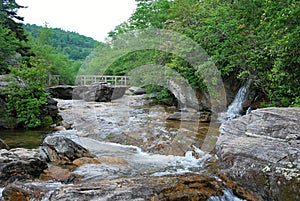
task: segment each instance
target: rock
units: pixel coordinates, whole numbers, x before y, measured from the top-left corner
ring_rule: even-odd
[[[34,178],[39,177],[43,170],[47,168],[47,164],[46,161],[39,152],[35,149],[29,149],[18,148],[9,150],[4,149],[0,150],[0,185],[17,180],[33,179]]]
[[[172,201],[179,200],[206,200],[213,195],[219,196],[223,194],[223,187],[222,183],[213,178],[197,175],[183,175],[179,176],[149,177],[128,178],[104,180],[66,187],[63,187],[54,191],[50,197],[50,200],[60,201],[75,200],[73,201],[86,200],[115,200],[113,201],[134,200]]]
[[[42,200],[45,195],[47,194],[47,190],[46,189],[39,186],[28,184],[24,184],[19,182],[15,182],[6,186],[2,193],[3,198],[7,201],[21,201],[38,200]],[[1,201],[1,197],[0,199]]]
[[[121,158],[115,157],[103,157],[96,159],[100,162],[99,163],[103,164],[102,163],[113,165],[118,165],[116,164],[124,165],[128,165],[128,162],[125,160]]]
[[[63,85],[55,86],[47,88],[47,90],[53,97],[66,100],[83,100],[87,101],[108,102],[117,99],[121,97],[125,94],[126,87],[118,87],[112,86],[106,83],[99,82],[91,85],[77,86]]]
[[[80,166],[86,164],[100,164],[100,162],[95,158],[81,157],[83,158],[79,158],[73,161],[73,164],[77,166]]]
[[[93,156],[87,149],[76,143],[70,139],[63,136],[48,136],[44,139],[43,144],[43,150],[46,154],[48,158],[48,160],[53,161],[59,160],[64,161],[71,162],[76,159],[84,157],[89,157],[93,158]]]
[[[146,90],[142,88],[138,87],[129,87],[131,88],[127,89],[135,95],[139,95],[146,94]]]
[[[113,88],[113,92],[111,98],[111,100],[115,100],[120,98],[123,97],[124,93],[125,94],[127,88],[125,87],[114,86]]]
[[[49,180],[53,180],[61,182],[64,182],[69,180],[71,176],[71,174],[69,170],[56,166],[50,166],[49,168],[44,171],[43,177],[44,179],[48,178]]]
[[[221,133],[216,146],[217,154],[219,158],[220,173],[234,183],[238,187],[243,187],[260,200],[276,200],[280,201],[299,200],[300,198],[300,135],[300,108],[266,108],[252,111],[249,115],[243,116],[237,119],[223,123],[220,129]]]
[[[80,158],[73,161],[73,164],[79,166],[86,164],[103,164],[103,163],[112,165],[119,164],[123,165],[127,165],[128,163],[127,161],[121,158],[113,157],[106,157],[96,158],[92,158],[82,157],[84,158]]]
[[[67,129],[63,126],[55,126],[55,128],[54,126],[52,130],[55,131],[64,131]]]
[[[51,117],[51,118],[53,122],[57,122],[62,119],[61,118],[59,114],[59,110],[57,105],[58,103],[57,101],[52,98],[53,97],[48,96],[47,99],[47,105],[44,107],[42,115],[44,117],[48,116]]]
[[[166,119],[170,120],[187,121],[195,121],[206,122],[210,122],[210,113],[204,112],[175,112],[175,113],[171,115]]]
[[[78,100],[92,101],[101,102],[109,102],[116,99],[121,98],[125,93],[126,88],[124,87],[118,87],[112,86],[109,84],[100,82],[98,83],[94,83],[93,85],[79,86],[75,87],[73,91],[73,99]]]
[[[52,97],[66,100],[72,100],[73,96],[73,91],[75,87],[76,86],[66,85],[57,85],[59,86],[55,86],[49,87],[45,90],[50,93]]]
[[[182,109],[183,108],[192,108],[197,110],[198,112],[199,110],[199,101],[197,98],[196,91],[191,88],[186,82],[180,81],[171,80],[168,84],[169,84],[168,88],[176,98],[178,101]]]
[[[0,149],[7,149],[8,151],[9,147],[1,138],[0,141]]]

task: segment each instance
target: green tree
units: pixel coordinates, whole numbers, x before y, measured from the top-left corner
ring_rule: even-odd
[[[31,52],[29,47],[26,44],[27,38],[21,23],[15,21],[22,21],[23,19],[24,18],[17,15],[17,10],[24,7],[16,3],[15,0],[1,0],[0,5],[0,23],[2,26],[1,30],[2,34],[11,35],[11,37],[15,37],[19,41],[16,45],[16,41],[12,42],[12,46],[17,46],[16,52],[23,56],[23,60],[27,61],[29,60],[24,57],[28,57],[32,56],[32,52]],[[2,68],[2,72],[4,69],[5,73],[9,72],[6,65]],[[6,31],[2,32],[4,27]],[[11,57],[11,55],[8,56]]]
[[[30,60],[31,64],[31,68],[28,68],[26,63],[20,64],[19,68],[13,67],[11,69],[12,83],[5,92],[7,96],[6,100],[9,114],[17,117],[18,124],[26,128],[34,128],[42,126],[45,120],[42,114],[43,107],[47,104],[47,98],[49,94],[45,93],[44,89],[46,77],[47,67],[44,62],[35,57]]]
[[[8,66],[14,64],[16,64],[17,60],[16,56],[18,48],[20,47],[20,42],[11,32],[8,28],[3,27],[2,23],[1,25],[0,23],[0,74],[4,74],[8,73]]]

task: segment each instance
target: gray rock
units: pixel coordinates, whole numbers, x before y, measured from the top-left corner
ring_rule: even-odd
[[[16,180],[23,180],[35,178],[39,176],[47,166],[46,160],[42,156],[36,149],[29,149],[17,148],[12,150],[1,149],[0,152],[0,186],[5,183],[12,182]]]
[[[266,108],[253,111],[250,115],[243,116],[237,119],[223,123],[220,128],[221,133],[216,146],[217,154],[219,158],[220,170],[221,174],[227,177],[238,186],[242,186],[251,193],[258,199],[265,200],[280,200],[284,201],[300,199],[300,130],[300,108]]]
[[[9,147],[1,138],[0,141],[0,149],[9,149]]]
[[[92,101],[103,102],[109,102],[109,101],[117,99],[123,96],[125,93],[126,88],[124,87],[118,87],[112,86],[106,83],[103,83],[99,82],[92,85],[77,86],[63,85],[55,86],[47,88],[47,90],[53,97],[66,100],[73,100],[71,99],[78,100]]]
[[[181,106],[181,108],[185,108],[187,107],[199,110],[199,100],[198,100],[196,95],[196,91],[191,88],[188,84],[188,83],[181,81],[175,81],[173,80],[169,82],[169,84],[168,88],[176,98],[177,99]]]
[[[87,149],[76,143],[70,139],[63,136],[47,136],[44,140],[42,149],[46,154],[48,158],[48,160],[53,161],[61,160],[62,161],[72,162],[73,160],[84,157],[94,157]]]
[[[72,100],[73,92],[73,91],[75,87],[76,86],[66,85],[60,85],[56,86],[53,86],[46,89],[46,91],[50,93],[54,98],[57,98],[67,100]]]
[[[146,90],[142,88],[138,87],[133,87],[135,86],[129,88],[130,93],[131,92],[135,95],[139,95],[146,94]]]

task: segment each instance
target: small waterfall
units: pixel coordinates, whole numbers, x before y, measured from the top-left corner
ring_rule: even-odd
[[[233,119],[242,115],[243,109],[243,108],[242,104],[247,100],[249,92],[250,85],[251,81],[247,81],[246,84],[241,87],[238,92],[235,98],[231,104],[229,106],[226,112],[225,113],[221,113],[219,119],[222,123],[224,121]]]
[[[237,197],[233,194],[232,190],[228,189],[226,189],[222,192],[224,192],[224,195],[219,197],[218,196],[214,196],[208,199],[207,201],[247,201],[243,199],[241,199]]]
[[[2,198],[2,193],[4,189],[5,188],[0,188],[0,201],[4,200]]]

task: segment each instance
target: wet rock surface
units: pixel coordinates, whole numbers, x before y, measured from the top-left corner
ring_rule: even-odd
[[[47,168],[47,164],[46,161],[38,151],[33,149],[31,150],[27,149],[17,148],[9,150],[4,149],[0,150],[0,186],[4,185],[4,184],[12,182],[16,180],[22,180],[31,179],[39,177],[43,170]]]
[[[184,112],[175,112],[175,113],[170,115],[167,119],[169,120],[186,121],[197,121],[206,122],[210,122],[210,113],[206,112],[188,112],[182,111]]]
[[[110,200],[115,201],[120,200],[150,200],[157,201],[193,200],[206,200],[210,197],[216,195],[220,196],[224,193],[222,191],[224,188],[223,184],[213,178],[196,175],[183,175],[179,176],[159,177],[146,177],[128,178],[120,179],[104,180],[97,182],[90,182],[79,185],[59,188],[51,195],[50,200],[64,201],[69,200]]]
[[[220,172],[231,181],[249,191],[259,200],[280,200],[284,201],[300,199],[300,130],[300,108],[266,108],[253,111],[250,115],[247,115],[234,120],[223,123],[220,129],[221,134],[217,143],[217,154],[220,162]]]
[[[69,101],[67,100],[59,100],[59,106],[63,120],[62,125],[71,125],[71,128],[81,131],[81,136],[86,136],[96,140],[138,146],[144,151],[169,155],[184,155],[186,151],[191,150],[191,144],[201,148],[201,144],[206,136],[208,128],[210,124],[206,122],[204,123],[197,119],[192,119],[192,121],[180,121],[168,120],[166,119],[176,111],[176,107],[166,107],[158,105],[152,105],[150,100],[145,100],[145,95],[124,95],[122,98],[108,103],[104,103],[86,102],[78,100]],[[214,130],[218,133],[218,129]]]

